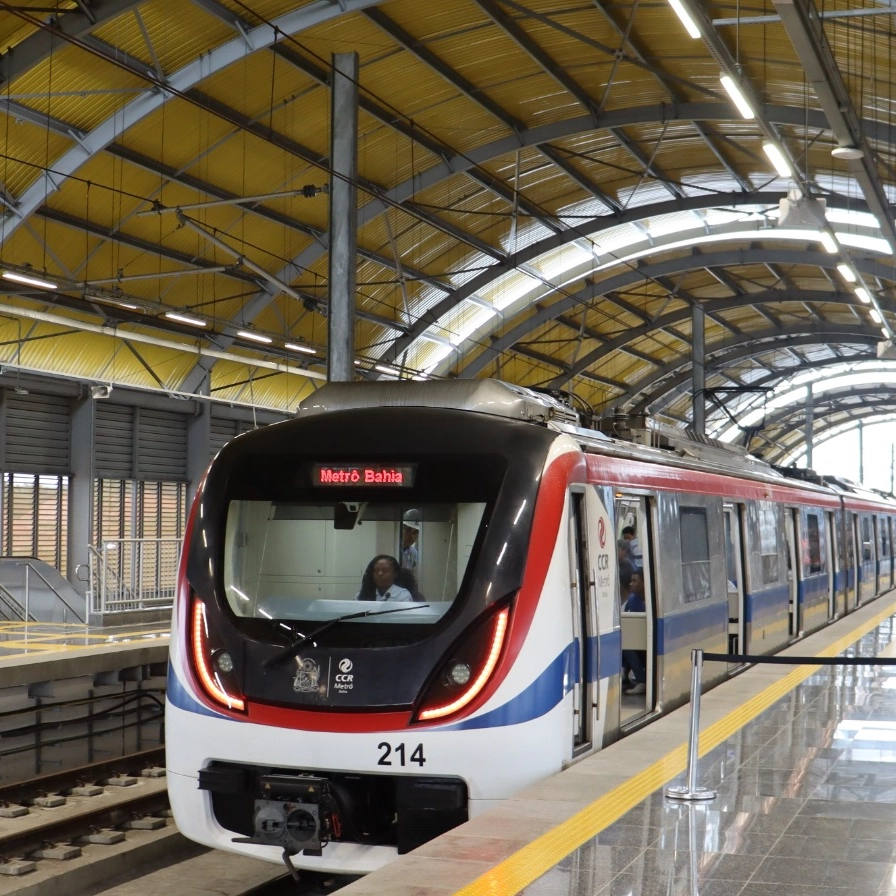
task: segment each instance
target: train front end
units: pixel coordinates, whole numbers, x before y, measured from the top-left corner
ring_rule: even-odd
[[[568,633],[545,617],[537,646],[529,643],[552,558],[562,506],[539,488],[557,435],[533,424],[443,409],[387,407],[338,412],[282,423],[237,438],[213,462],[196,502],[183,558],[172,643],[166,718],[169,791],[176,820],[184,835],[211,846],[303,868],[349,874],[369,872],[560,768],[564,741],[556,735],[564,704]],[[395,558],[397,569],[393,583],[371,594],[369,568],[374,558]],[[534,524],[546,545],[529,557]]]

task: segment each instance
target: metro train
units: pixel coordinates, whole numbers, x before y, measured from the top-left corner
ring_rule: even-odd
[[[892,587],[896,499],[804,471],[776,469],[742,451],[645,419],[613,418],[605,432],[584,428],[578,413],[558,397],[495,381],[328,383],[300,406],[295,418],[236,437],[211,462],[193,504],[182,556],[172,633],[166,711],[167,774],[172,810],[182,834],[209,846],[313,871],[362,875],[470,819],[689,700],[692,648],[732,655],[730,664],[707,663],[703,686],[711,687],[744,667],[737,655],[772,654]],[[624,612],[622,529],[635,532],[645,592],[644,612]],[[372,558],[387,559],[393,584],[374,601],[358,600]],[[623,676],[623,650],[646,660],[644,694]],[[415,521],[415,566],[399,567],[403,522]]]

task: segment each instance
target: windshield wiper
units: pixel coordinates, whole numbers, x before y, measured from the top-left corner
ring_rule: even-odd
[[[307,635],[302,636],[273,656],[268,658],[261,663],[263,667],[271,666],[289,657],[306,644],[312,641],[324,632],[342,622],[364,617],[377,616],[423,608],[429,608],[428,604],[423,603],[412,606],[406,606],[383,610],[365,610],[336,617],[328,621]]]

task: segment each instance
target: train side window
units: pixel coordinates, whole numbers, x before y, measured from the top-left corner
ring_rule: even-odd
[[[802,558],[804,574],[824,573],[826,564],[826,553],[824,535],[820,514],[810,511],[805,516],[805,535],[802,547]]]
[[[617,495],[615,501],[617,552],[621,596],[623,601],[627,595],[630,576],[633,570],[643,570],[646,564],[645,555],[647,547],[645,538],[647,530],[646,513],[646,500],[642,497]],[[649,583],[645,571],[645,586]]]
[[[681,507],[679,515],[682,573],[683,595],[685,603],[708,599],[711,595],[709,537],[706,508]]]
[[[871,562],[874,558],[874,554],[872,530],[871,518],[867,514],[860,517],[861,533],[861,539],[862,563]]]
[[[763,585],[774,584],[779,581],[779,519],[776,505],[770,501],[758,501],[757,506],[759,537],[759,549],[762,581]]]

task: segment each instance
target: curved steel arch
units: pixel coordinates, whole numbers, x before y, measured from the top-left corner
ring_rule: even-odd
[[[718,313],[734,308],[744,307],[745,302],[750,305],[773,305],[788,302],[813,303],[817,302],[842,304],[863,307],[853,294],[844,293],[836,289],[826,292],[807,290],[765,290],[750,294],[700,301],[699,305],[708,314]],[[595,364],[603,357],[654,330],[689,321],[692,313],[692,305],[659,317],[606,341],[604,345],[580,359],[570,370],[567,379],[579,374]],[[550,384],[550,388],[560,388],[561,384],[556,379]]]
[[[865,365],[873,366],[877,358],[864,358],[859,356],[847,359],[836,357],[818,360],[806,361],[789,366],[785,369],[777,369],[769,372],[763,376],[751,381],[750,386],[760,390],[774,389],[783,382],[809,370],[815,371],[824,369],[828,367],[841,367],[848,364]],[[716,437],[731,425],[730,418],[714,415],[711,421],[707,412],[707,429],[714,425],[714,431],[706,434]],[[735,401],[734,397],[718,397],[716,403],[726,408]],[[751,411],[755,409],[752,406],[743,410]],[[716,422],[721,425],[715,427]]]
[[[600,358],[637,341],[651,331],[663,329],[691,321],[692,305],[667,313],[605,340],[602,346],[583,358],[572,367],[562,366],[558,360],[557,366],[566,371],[566,380],[578,375],[584,375]],[[817,290],[763,290],[749,295],[749,305],[773,305],[787,302],[810,303],[837,303],[859,307],[863,307],[853,294],[834,289],[827,293]],[[735,296],[699,301],[700,305],[709,315],[744,306],[745,296]],[[526,323],[531,322],[530,330],[552,319],[559,319],[563,314],[553,316],[553,307],[547,307],[537,314],[537,323],[531,318]],[[512,350],[513,343],[503,337],[487,348],[488,353],[500,343],[500,351]],[[492,359],[488,359],[471,370],[469,366],[462,372],[466,376],[476,376]],[[589,286],[575,294],[584,302],[595,295]],[[522,326],[513,331],[514,335],[523,334],[514,341],[519,341],[525,334],[526,328]],[[561,388],[554,379],[550,388]],[[596,358],[584,364],[587,357]]]
[[[270,47],[278,33],[295,33],[311,25],[337,17],[343,13],[373,5],[374,0],[345,0],[338,5],[321,0],[296,11],[285,14],[270,25],[262,25],[195,60],[158,86],[160,91],[156,96],[144,95],[117,112],[108,120],[84,137],[82,144],[63,156],[54,173],[67,176],[123,132],[166,101],[166,86],[183,91],[226,66],[252,52]],[[596,129],[594,116],[585,116],[507,136],[475,151],[437,164],[421,175],[412,178],[365,205],[366,213],[372,218],[395,201],[389,194],[403,191],[407,194],[425,187],[428,177],[433,183],[478,164],[477,155],[482,155],[484,161],[501,153]],[[597,123],[600,128],[617,128],[632,124],[677,120],[726,120],[732,116],[728,104],[710,103],[664,104],[626,109],[600,115]],[[765,111],[769,118],[777,122],[826,129],[823,113],[811,111],[807,114],[805,109],[768,106]],[[22,196],[18,208],[26,220],[46,195],[50,182],[49,177],[32,185]],[[427,323],[421,330],[399,337],[390,350],[393,358],[406,349],[401,343],[408,343],[425,330],[433,318],[431,313],[420,318]],[[869,133],[881,134],[889,130],[889,125],[873,121],[866,123]],[[450,308],[461,300],[454,292]],[[576,238],[581,228],[576,228],[571,238]],[[719,204],[719,197],[713,197],[712,205]],[[314,249],[321,254],[325,249],[319,246]],[[267,293],[262,302],[271,301]]]
[[[620,291],[645,280],[682,273],[696,268],[721,267],[744,263],[748,258],[750,263],[787,264],[795,261],[816,267],[836,268],[836,259],[824,251],[763,249],[733,249],[707,253],[697,256],[686,254],[642,265],[636,269],[628,268],[616,275],[596,283],[592,281],[576,293],[565,295],[551,305],[543,307],[492,342],[488,349],[458,370],[458,376],[472,378],[479,374],[494,356],[508,350],[537,327],[575,308],[579,305],[611,292]],[[597,362],[608,350],[602,346],[579,360],[567,375],[557,378],[551,382],[551,388],[562,388],[574,376]],[[844,302],[848,298],[843,294],[839,300]],[[739,303],[744,304],[744,297],[739,297]],[[747,296],[748,304],[753,304]]]
[[[863,406],[852,405],[844,403],[850,401],[873,403],[878,406],[882,399],[885,405],[892,405],[896,411],[896,383],[892,384],[879,384],[874,387],[852,385],[828,390],[812,396],[811,406],[814,416],[817,412],[820,418],[835,413],[845,413],[864,410]],[[782,427],[795,418],[805,414],[807,403],[798,403],[794,402],[771,412],[765,419],[765,427]],[[869,412],[876,410],[869,407]]]
[[[891,415],[896,419],[896,387],[887,390],[886,401],[877,401],[872,408],[861,405],[849,408],[837,407],[837,399],[818,405],[813,405],[813,447],[844,433],[852,431],[869,418]],[[805,405],[801,408],[789,408],[790,413],[775,416],[776,431],[770,431],[768,443],[775,446],[774,450],[762,454],[770,463],[778,463],[787,456],[801,457],[806,453],[805,436],[797,411],[805,412]],[[869,393],[856,390],[849,396],[859,400]]]
[[[814,345],[823,342],[841,342],[876,347],[879,336],[877,329],[870,326],[834,324],[826,325],[811,324],[807,333],[807,327],[769,328],[740,336],[709,347],[706,355],[726,364],[752,357],[765,351],[778,349],[781,343],[788,346]],[[647,413],[649,407],[676,386],[688,382],[690,378],[689,359],[680,359],[665,366],[649,377],[633,385],[618,401],[620,406],[639,399],[626,410],[633,414]],[[645,388],[663,382],[663,389],[654,393],[644,394]]]
[[[762,349],[749,355],[746,359],[770,369],[768,376],[782,382],[795,375],[804,365],[797,363],[791,365],[776,367],[773,360],[766,362],[764,356],[769,352],[776,354],[792,347],[816,346],[820,344],[810,336],[808,340],[794,339],[784,345],[778,344],[768,347],[768,352]],[[864,346],[859,342],[842,340],[834,343],[826,343],[827,346],[841,352],[848,350],[855,352],[848,357],[838,355],[827,360],[836,364],[873,364],[877,357],[870,352],[863,352]],[[673,417],[672,405],[687,396],[690,410],[691,379],[687,375],[671,389],[662,395],[663,407],[657,411]],[[713,413],[711,409],[707,409],[707,416],[714,423],[725,411],[716,400],[717,413]],[[765,390],[769,387],[759,384],[760,380],[750,380],[745,389]],[[726,377],[725,370],[710,370],[707,376]],[[734,410],[742,415],[755,409],[755,405]],[[818,369],[823,365],[819,362],[806,363],[814,369]],[[708,393],[713,392],[717,387],[710,385],[704,390]],[[733,396],[723,407],[727,408],[733,401]],[[675,417],[684,421],[689,418]]]
[[[58,182],[72,175],[114,140],[163,105],[177,93],[183,93],[230,65],[261,49],[268,49],[282,34],[292,34],[374,4],[379,0],[339,0],[338,5],[326,0],[315,0],[298,10],[286,13],[267,24],[257,26],[187,64],[164,81],[154,80],[146,73],[148,84],[146,93],[119,108],[108,118],[91,131],[85,134],[18,198],[16,225],[5,232],[7,237],[44,202],[46,196],[58,187]]]

